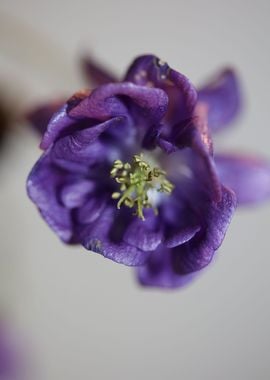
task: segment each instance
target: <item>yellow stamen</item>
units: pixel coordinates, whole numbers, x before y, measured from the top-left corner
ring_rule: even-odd
[[[174,185],[165,177],[166,173],[165,171],[157,167],[151,167],[147,162],[143,160],[143,154],[138,155],[134,155],[131,165],[129,162],[124,163],[120,160],[114,161],[113,166],[110,173],[112,178],[120,185],[119,192],[115,192],[111,195],[113,199],[118,199],[117,206],[119,210],[123,203],[126,206],[130,208],[135,208],[135,213],[140,219],[145,220],[143,212],[144,208],[153,208],[156,215],[158,211],[156,207],[152,205],[148,198],[148,192],[150,189],[154,189],[158,192],[169,194],[173,191]]]

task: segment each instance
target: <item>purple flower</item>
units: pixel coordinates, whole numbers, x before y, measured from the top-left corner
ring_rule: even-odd
[[[14,380],[19,378],[18,373],[20,365],[20,361],[19,357],[18,352],[17,342],[14,342],[12,335],[6,325],[5,325],[1,319],[0,324],[0,379],[7,380]]]
[[[211,133],[218,131],[230,124],[237,114],[240,106],[240,94],[235,73],[229,69],[224,71],[208,85],[197,91],[187,78],[153,55],[146,55],[136,59],[128,70],[123,80],[119,81],[90,60],[84,62],[85,69],[99,86],[93,90],[76,93],[51,118],[41,142],[43,154],[30,173],[27,184],[28,194],[48,224],[65,243],[82,245],[87,249],[123,264],[137,266],[138,280],[144,285],[171,288],[181,286],[193,279],[199,271],[208,265],[222,242],[236,206],[236,198],[240,204],[261,201],[270,196],[270,166],[265,161],[232,155],[214,155]],[[48,104],[43,116],[37,111],[28,116],[35,125],[34,114],[42,127],[42,120],[47,118],[52,110]]]

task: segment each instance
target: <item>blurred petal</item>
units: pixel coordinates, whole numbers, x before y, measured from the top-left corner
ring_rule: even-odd
[[[238,204],[250,204],[260,202],[270,198],[270,162],[259,158],[246,155],[234,154],[222,154],[214,156],[220,178],[222,183],[235,191],[237,198]]]
[[[208,107],[209,112],[208,119],[209,128],[213,131],[217,131],[225,127],[235,119],[239,112],[241,105],[241,95],[237,76],[232,69],[226,69],[221,72],[206,85],[199,90],[198,95],[198,101],[205,103]]]
[[[116,82],[118,81],[116,77],[111,73],[103,66],[98,63],[93,57],[87,56],[82,59],[82,68],[85,75],[88,81],[96,86],[99,86],[104,84]]]
[[[65,102],[64,100],[56,100],[58,101],[49,102],[41,105],[29,111],[25,116],[26,120],[42,135],[44,134],[46,130],[50,120],[55,113],[55,112],[59,110],[60,108]]]
[[[58,189],[64,185],[65,181],[65,175],[64,171],[51,164],[49,152],[41,157],[32,170],[27,181],[27,188],[28,194],[31,199],[37,206],[43,217],[49,225],[64,242],[70,242],[73,237],[73,229],[70,211],[59,202],[58,195]]]
[[[22,376],[21,370],[23,369],[22,362],[22,357],[18,343],[13,333],[7,325],[0,319],[0,380],[17,380],[21,379],[21,374]]]
[[[0,146],[4,140],[4,138],[8,129],[9,124],[11,120],[9,120],[10,118],[9,111],[5,109],[5,106],[3,106],[2,101],[2,99],[0,99]]]

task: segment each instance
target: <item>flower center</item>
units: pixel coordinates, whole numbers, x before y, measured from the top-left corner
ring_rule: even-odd
[[[143,208],[153,208],[157,215],[158,210],[151,202],[149,198],[149,192],[157,191],[156,192],[169,194],[174,190],[174,185],[165,177],[166,172],[158,167],[151,167],[143,158],[143,154],[139,155],[134,155],[131,163],[124,163],[120,160],[114,161],[113,166],[110,173],[112,178],[119,184],[119,192],[115,192],[111,195],[113,199],[118,199],[117,207],[119,210],[123,203],[127,207],[135,209],[135,213],[140,219],[144,220]]]

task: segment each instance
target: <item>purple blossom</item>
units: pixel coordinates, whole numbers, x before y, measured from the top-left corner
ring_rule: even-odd
[[[198,272],[209,264],[224,238],[237,203],[251,203],[263,200],[270,195],[270,165],[264,161],[243,156],[214,154],[211,133],[218,131],[230,124],[238,113],[241,101],[237,78],[231,69],[224,70],[209,84],[197,91],[187,78],[153,55],[145,55],[137,58],[129,68],[123,80],[119,81],[100,67],[92,60],[84,61],[85,70],[98,86],[92,91],[84,91],[75,94],[55,112],[55,105],[48,105],[29,114],[30,121],[44,130],[44,122],[54,111],[39,146],[45,151],[30,173],[27,183],[28,194],[48,224],[65,243],[83,245],[86,249],[100,254],[119,263],[137,267],[138,280],[144,285],[171,288],[181,286],[192,280]]]
[[[18,373],[20,365],[20,361],[16,344],[9,330],[2,320],[0,322],[0,379],[5,380],[14,380],[19,378],[22,379],[22,377],[18,377]]]

